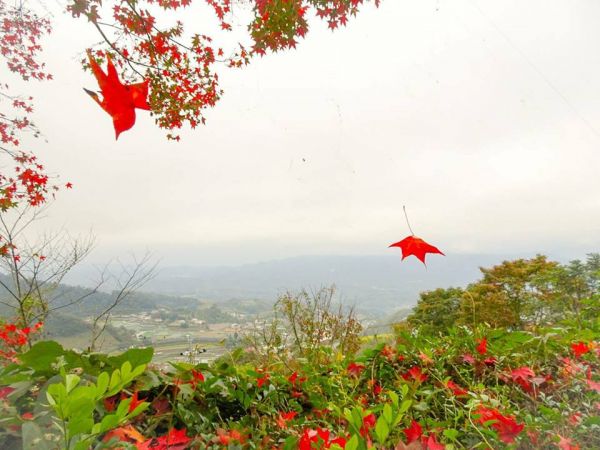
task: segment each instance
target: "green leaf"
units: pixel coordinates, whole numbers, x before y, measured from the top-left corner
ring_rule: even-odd
[[[445,429],[443,432],[444,436],[451,440],[456,440],[459,434],[459,431],[455,429]]]
[[[392,422],[392,409],[390,405],[386,403],[383,408],[382,414],[388,424],[391,424]]]
[[[65,378],[65,382],[66,392],[68,393],[72,391],[79,383],[80,379],[80,377],[74,374],[67,374]]]
[[[54,341],[42,341],[33,345],[31,349],[19,356],[19,358],[23,365],[27,366],[33,369],[34,371],[46,374],[53,373],[57,372],[51,368],[52,364],[55,363],[58,358],[66,354],[66,350],[61,345]]]
[[[154,350],[151,346],[147,348],[142,348],[130,349],[120,355],[114,356],[107,358],[107,362],[114,368],[121,368],[124,362],[129,362],[130,367],[135,367],[148,364],[151,362]]]
[[[96,383],[96,398],[98,399],[102,398],[108,387],[108,385],[110,380],[110,376],[106,372],[102,372],[98,377]]]
[[[406,412],[410,408],[412,404],[412,400],[404,400],[401,405],[399,411],[402,414]]]
[[[347,442],[345,448],[345,450],[355,450],[358,448],[359,442],[357,435],[353,435]]]
[[[389,434],[390,430],[388,424],[386,420],[383,416],[380,416],[376,423],[375,430],[376,435],[379,442],[383,445]]]
[[[399,398],[397,393],[393,391],[389,391],[388,394],[391,400],[393,405],[396,407],[398,407],[399,402]]]

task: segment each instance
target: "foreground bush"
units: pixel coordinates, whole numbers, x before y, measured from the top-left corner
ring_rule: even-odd
[[[600,449],[600,395],[598,321],[583,328],[566,325],[532,332],[458,328],[443,336],[399,332],[394,342],[380,343],[350,359],[330,348],[321,348],[321,362],[299,358],[291,363],[278,361],[258,367],[247,363],[249,357],[240,349],[211,365],[172,364],[166,371],[148,365],[152,355],[151,349],[131,350],[121,355],[81,354],[66,350],[53,342],[39,342],[0,371],[1,448],[109,448],[168,449],[201,448],[360,449],[527,448]]]

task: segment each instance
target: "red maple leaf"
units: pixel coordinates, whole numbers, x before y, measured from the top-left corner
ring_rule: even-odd
[[[103,98],[100,100],[97,93],[84,88],[85,92],[112,117],[117,140],[121,132],[128,130],[136,123],[135,108],[149,110],[151,109],[147,101],[149,80],[140,83],[132,84],[124,84],[120,81],[115,67],[110,57],[107,57],[107,74],[103,71],[92,56],[88,49],[88,57],[91,69],[98,83]]]
[[[439,249],[429,244],[423,240],[413,235],[411,235],[398,242],[390,245],[389,247],[397,247],[401,248],[402,254],[402,260],[411,255],[416,256],[425,265],[425,257],[427,253],[435,253],[444,255]]]

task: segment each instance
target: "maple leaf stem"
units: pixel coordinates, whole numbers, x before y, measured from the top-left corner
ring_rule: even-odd
[[[414,236],[415,235],[410,224],[406,210],[406,208],[404,204],[403,206],[403,211],[405,216],[406,222],[410,231],[412,236]]]

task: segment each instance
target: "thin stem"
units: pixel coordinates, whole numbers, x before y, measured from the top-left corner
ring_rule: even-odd
[[[415,235],[411,227],[406,210],[406,208],[403,204],[403,209],[406,221],[407,224],[412,236],[414,236]]]

